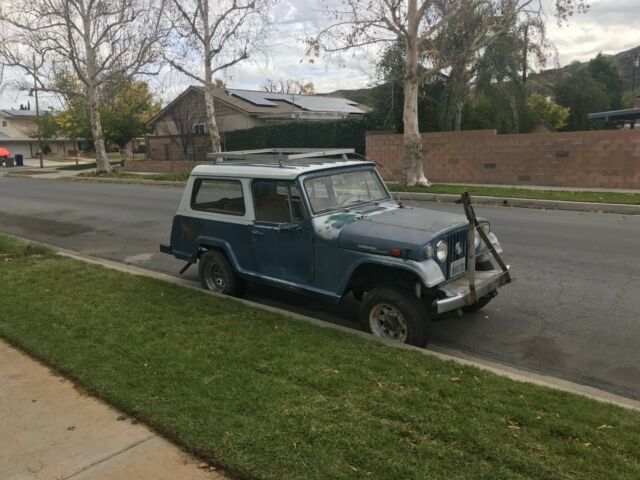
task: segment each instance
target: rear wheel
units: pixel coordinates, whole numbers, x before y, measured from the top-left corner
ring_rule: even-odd
[[[212,291],[232,296],[240,296],[244,293],[245,283],[235,272],[224,254],[215,250],[209,250],[200,257],[199,264],[199,274],[203,288]]]
[[[425,346],[428,341],[429,317],[428,312],[423,303],[413,292],[393,287],[378,287],[366,293],[360,307],[360,320],[364,330],[380,337],[417,346]]]

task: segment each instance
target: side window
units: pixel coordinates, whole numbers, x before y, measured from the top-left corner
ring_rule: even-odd
[[[191,200],[191,208],[195,210],[241,216],[245,214],[245,206],[241,182],[237,180],[215,179],[197,179],[195,180]]]
[[[252,192],[254,200],[256,220],[265,222],[278,223],[294,223],[304,219],[304,209],[299,192],[294,182],[289,181],[267,180],[255,180],[252,184]]]

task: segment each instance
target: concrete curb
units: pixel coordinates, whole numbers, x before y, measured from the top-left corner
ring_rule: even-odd
[[[585,202],[563,201],[502,197],[478,196],[473,194],[472,199],[475,205],[514,207],[524,208],[562,210],[585,212],[611,213],[629,215],[640,215],[640,205],[618,204]],[[184,187],[187,182],[179,181],[169,181],[137,179],[101,178],[70,176],[55,178],[43,178],[36,175],[32,176],[7,173],[4,175],[9,177],[30,178],[40,180],[51,180],[85,182],[153,185],[162,186]],[[391,192],[393,197],[405,201],[452,203],[459,199],[461,195],[453,194],[438,194],[411,192]]]
[[[476,367],[516,381],[529,383],[583,396],[605,403],[610,403],[624,408],[640,411],[640,401],[614,394],[597,388],[579,384],[550,376],[527,371],[495,362],[477,358],[449,349],[438,347],[438,350],[426,349],[397,343],[377,337],[365,332],[355,330],[275,307],[262,304],[244,299],[230,297],[203,289],[190,281],[163,273],[149,270],[109,260],[100,259],[32,240],[12,235],[5,234],[20,240],[45,246],[66,257],[118,271],[135,275],[159,280],[197,291],[203,294],[236,302],[259,309],[280,314],[292,319],[301,320],[319,327],[337,330],[396,348],[411,350],[446,361],[451,361],[464,365]]]
[[[601,203],[546,200],[504,197],[496,197],[472,195],[472,202],[477,205],[546,209],[592,212],[609,213],[632,215],[640,215],[640,205],[615,204]],[[460,195],[450,194],[439,194],[403,192],[392,192],[393,197],[405,201],[424,201],[448,203],[452,203],[460,199]]]

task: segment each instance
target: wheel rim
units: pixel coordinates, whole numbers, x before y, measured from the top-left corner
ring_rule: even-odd
[[[224,272],[220,265],[214,264],[209,268],[209,275],[207,275],[206,280],[207,288],[212,291],[223,292],[226,288],[226,277]]]
[[[371,330],[374,335],[402,342],[406,341],[408,333],[407,323],[401,311],[393,305],[387,304],[378,304],[371,309],[369,317],[369,323]]]

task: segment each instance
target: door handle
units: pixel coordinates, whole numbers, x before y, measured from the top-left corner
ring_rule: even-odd
[[[252,229],[251,232],[254,235],[259,236],[263,236],[264,234],[265,233],[259,230]]]

